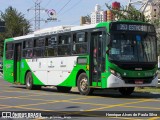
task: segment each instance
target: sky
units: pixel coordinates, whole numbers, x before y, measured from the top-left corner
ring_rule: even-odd
[[[50,10],[54,9],[56,12],[58,21],[46,22],[43,21],[39,24],[41,25],[41,29],[55,26],[66,25],[79,25],[80,23],[80,18],[81,16],[90,15],[92,11],[93,11],[96,4],[102,5],[101,6],[103,10],[105,10],[107,9],[105,5],[105,3],[109,3],[107,4],[111,5],[113,1],[114,3],[115,1],[119,2],[124,6],[128,4],[129,0],[39,0],[41,3],[41,8],[48,10]],[[33,29],[34,29],[34,16],[35,14],[33,8],[34,10],[35,2],[38,0],[0,0],[0,11],[4,12],[6,8],[7,8],[10,6],[17,9],[17,11],[22,13],[23,15],[24,13],[25,18],[29,20],[31,24]],[[48,15],[43,9],[41,12],[41,19],[45,20],[50,17]],[[28,11],[26,10],[31,9]]]

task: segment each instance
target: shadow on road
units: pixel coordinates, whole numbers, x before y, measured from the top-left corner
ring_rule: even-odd
[[[137,91],[133,93],[129,96],[123,96],[117,91],[119,90],[108,89],[104,89],[106,90],[95,90],[92,95],[89,96],[93,96],[105,97],[116,98],[121,98],[136,99],[141,99],[145,98],[143,99],[149,98],[149,99],[153,98],[156,99],[160,98],[160,94],[156,93],[144,92],[137,92]],[[41,91],[44,92],[49,92],[47,93],[52,92],[61,94],[60,91],[59,93],[55,87],[51,88],[46,87],[42,87]],[[66,94],[70,94],[79,95],[79,92],[73,88],[70,93],[63,93]],[[9,86],[13,88],[26,89],[26,87],[21,85],[17,86]]]

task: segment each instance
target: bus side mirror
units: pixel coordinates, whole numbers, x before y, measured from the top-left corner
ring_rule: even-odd
[[[110,47],[106,47],[106,54],[109,54],[110,50]]]

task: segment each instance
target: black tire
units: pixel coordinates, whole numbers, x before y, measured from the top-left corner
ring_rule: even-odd
[[[119,92],[124,96],[128,96],[132,94],[134,90],[134,87],[122,87],[124,88],[119,88]]]
[[[87,73],[81,73],[78,78],[77,83],[78,89],[81,95],[89,95],[93,93],[93,88],[90,88],[88,84],[89,83],[88,78],[86,74]]]
[[[66,93],[70,92],[70,91],[72,87],[67,87],[61,86],[57,86],[57,90],[60,92],[62,92]]]
[[[26,81],[26,88],[30,90],[34,90],[37,89],[35,90],[41,89],[41,86],[36,85],[38,86],[34,85],[33,84],[33,80],[32,73],[30,72],[28,72],[25,79]]]

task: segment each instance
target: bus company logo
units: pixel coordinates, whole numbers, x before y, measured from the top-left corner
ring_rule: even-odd
[[[12,112],[2,112],[2,118],[12,118],[11,113]]]

